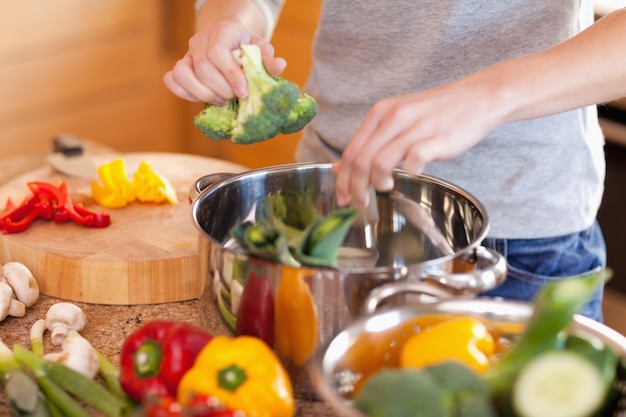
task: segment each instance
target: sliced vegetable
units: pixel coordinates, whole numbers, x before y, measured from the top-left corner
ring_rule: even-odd
[[[342,243],[353,222],[359,213],[358,209],[352,208],[343,208],[334,211],[323,217],[319,217],[308,226],[304,236],[295,250],[295,256],[297,260],[306,265],[337,267],[337,262],[338,250]]]
[[[260,339],[248,336],[231,337],[219,336],[209,342],[198,355],[192,368],[183,376],[178,389],[178,401],[185,406],[191,404],[197,395],[214,396],[229,408],[243,411],[247,416],[266,417],[290,417],[294,415],[295,403],[291,382],[283,366],[272,350]]]
[[[554,348],[560,343],[559,338],[561,332],[567,328],[573,319],[574,314],[580,311],[594,293],[605,281],[611,274],[611,270],[596,270],[591,273],[561,279],[551,282],[541,289],[535,300],[533,313],[519,339],[484,375],[497,395],[510,390],[517,374],[532,360],[539,355]]]
[[[83,207],[81,203],[73,203],[69,195],[66,182],[62,182],[57,186],[50,183],[38,181],[31,181],[26,184],[33,194],[16,207],[12,202],[8,201],[4,211],[0,216],[0,228],[5,234],[22,232],[29,228],[37,219],[50,220],[60,223],[71,220],[85,227],[96,228],[107,227],[110,223],[109,214],[93,212]]]
[[[274,344],[274,320],[275,316],[274,299],[268,277],[252,271],[248,277],[245,284],[237,312],[236,330],[235,335],[245,335],[257,337],[265,342],[269,347],[273,348]]]
[[[419,368],[452,360],[457,360],[479,373],[483,373],[491,366],[491,357],[495,351],[495,343],[494,338],[485,324],[481,321],[472,317],[455,317],[430,326],[411,336],[404,343],[400,355],[400,365],[404,367],[411,366]]]
[[[130,180],[127,174],[126,163],[123,158],[117,158],[98,167],[98,175],[101,183],[95,180],[91,182],[92,195],[99,205],[110,208],[121,208],[136,200],[144,202],[160,203],[166,201],[173,204],[179,203],[175,190],[167,179],[152,169],[151,165],[146,161],[142,161]]]
[[[527,363],[521,370],[516,379],[513,389],[512,398],[514,410],[522,417],[585,417],[591,415],[602,406],[607,393],[602,375],[598,368],[583,356],[566,350],[556,350],[541,354]]]
[[[316,350],[318,342],[318,311],[309,286],[303,278],[308,274],[312,274],[310,270],[282,265],[281,270],[281,275],[276,294],[275,305],[275,346],[281,357],[290,361],[297,366],[303,365],[312,357]]]

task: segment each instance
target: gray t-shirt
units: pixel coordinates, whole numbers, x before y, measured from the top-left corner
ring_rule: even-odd
[[[327,161],[336,160],[367,112],[375,102],[384,97],[406,94],[442,84],[501,61],[548,48],[574,35],[593,21],[593,0],[422,0],[324,0],[321,18],[314,43],[313,66],[306,89],[318,101],[319,113],[305,130],[296,155],[298,161]],[[552,116],[508,124],[498,128],[476,146],[453,160],[428,164],[425,173],[444,179],[470,192],[486,206],[490,221],[490,236],[502,238],[541,238],[573,233],[589,227],[595,219],[602,195],[605,169],[603,148],[604,140],[598,124],[595,106]]]

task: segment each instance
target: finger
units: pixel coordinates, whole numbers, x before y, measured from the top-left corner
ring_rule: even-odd
[[[242,68],[233,55],[233,50],[222,47],[208,48],[207,56],[198,61],[194,69],[201,77],[201,81],[216,87],[227,98],[232,98],[236,96],[240,98],[246,97],[248,93],[247,83]]]
[[[198,79],[192,67],[192,61],[191,56],[187,55],[177,62],[171,72],[172,81],[184,90],[201,101],[208,103],[219,104],[223,104],[223,99],[210,88]]]
[[[341,198],[346,199],[342,193],[347,193],[358,206],[368,203],[370,184],[381,190],[393,187],[392,171],[395,164],[379,157],[381,153],[389,143],[395,140],[397,136],[402,134],[407,124],[411,123],[410,109],[401,105],[401,101],[395,100],[388,100],[378,103],[367,116],[362,126],[350,142],[342,159],[342,164],[347,163],[339,185]]]
[[[172,71],[170,71],[165,74],[163,78],[163,82],[165,85],[173,94],[182,99],[194,102],[202,101],[196,97],[186,90],[182,88],[179,84],[175,82],[173,78]]]

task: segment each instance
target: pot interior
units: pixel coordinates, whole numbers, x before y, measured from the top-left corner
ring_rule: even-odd
[[[394,174],[395,186],[391,192],[372,193],[369,206],[362,211],[350,230],[339,255],[340,270],[379,267],[397,267],[425,262],[450,256],[479,244],[486,235],[488,227],[487,213],[481,203],[465,191],[451,184],[429,176],[412,176],[397,170]],[[329,164],[291,164],[249,171],[219,181],[207,187],[194,202],[193,211],[195,221],[205,235],[225,248],[241,251],[231,237],[230,232],[233,227],[244,220],[254,220],[256,204],[270,194],[282,194],[290,197],[289,201],[297,201],[314,207],[320,215],[326,215],[337,209],[335,190],[335,177]],[[287,204],[287,213],[297,213],[298,207]]]

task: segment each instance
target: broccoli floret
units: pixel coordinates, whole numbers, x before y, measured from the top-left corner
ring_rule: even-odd
[[[274,137],[280,133],[292,133],[302,129],[317,114],[317,104],[311,96],[301,92],[297,84],[288,81],[281,77],[273,77],[268,74],[263,65],[260,49],[255,45],[241,45],[240,54],[241,65],[248,84],[248,97],[229,100],[225,106],[217,106],[206,104],[204,110],[195,116],[194,123],[207,137],[217,140],[230,138],[234,143],[247,144],[263,141]]]
[[[206,104],[203,110],[194,117],[194,125],[207,137],[214,140],[223,140],[231,138],[234,124],[237,117],[239,104],[237,99],[233,99],[228,101],[225,105],[221,106],[210,104]]]

